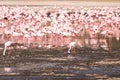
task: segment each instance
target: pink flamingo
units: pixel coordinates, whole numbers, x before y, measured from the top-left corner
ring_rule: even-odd
[[[75,50],[76,45],[77,47],[77,42],[70,42],[68,46],[69,47],[68,52],[69,53],[71,53],[71,50],[74,49]]]
[[[10,45],[14,42],[10,41],[6,41],[8,42],[5,42],[4,47],[3,55],[4,57],[7,49],[7,47],[12,46]]]

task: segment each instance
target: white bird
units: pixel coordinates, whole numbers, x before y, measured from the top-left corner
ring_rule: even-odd
[[[5,42],[4,47],[3,56],[5,56],[6,51],[7,47],[8,47],[14,42],[10,41],[6,41],[8,42]]]
[[[69,53],[71,53],[71,49],[74,49],[76,47],[77,43],[75,42],[70,42],[68,46],[69,47],[68,52]]]
[[[119,42],[120,37],[118,36],[117,35],[116,40],[118,40]]]
[[[104,35],[107,34],[108,30],[104,30],[106,31],[102,31],[100,34]]]

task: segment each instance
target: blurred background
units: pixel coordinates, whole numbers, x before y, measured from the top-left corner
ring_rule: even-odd
[[[119,6],[120,2],[120,0],[0,0],[0,5],[71,5],[78,6],[76,5],[87,6]]]

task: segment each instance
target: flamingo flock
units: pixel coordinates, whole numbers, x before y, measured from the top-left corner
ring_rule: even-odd
[[[103,43],[103,41],[106,43],[104,39],[114,37],[116,37],[116,41],[120,39],[120,7],[92,7],[88,8],[82,7],[54,7],[50,9],[45,7],[31,7],[25,6],[19,7],[7,6],[0,6],[0,32],[3,37],[7,42],[4,43],[5,46],[4,47],[3,55],[5,55],[6,49],[13,43],[25,43],[29,45],[29,44],[34,43],[33,46],[37,46],[46,47],[47,45],[50,47],[49,45],[53,45],[57,46],[55,47],[68,45],[69,46],[68,53],[71,53],[72,47],[73,49],[75,45],[76,47],[76,44],[81,42],[81,43],[83,47],[86,45],[90,44],[92,48],[93,47],[97,47],[100,39]],[[77,42],[72,39],[73,37],[77,38],[82,41]],[[106,44],[105,44],[106,46],[108,45]],[[37,45],[35,44],[38,43]],[[99,37],[99,41],[98,39]]]

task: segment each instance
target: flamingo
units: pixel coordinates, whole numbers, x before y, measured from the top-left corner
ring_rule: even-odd
[[[73,48],[74,50],[77,44],[76,42],[70,42],[68,46],[69,47],[68,52],[69,53],[71,53],[71,51]]]
[[[8,47],[14,42],[10,41],[6,41],[8,42],[5,42],[4,47],[3,56],[5,56],[6,51],[7,47]]]

